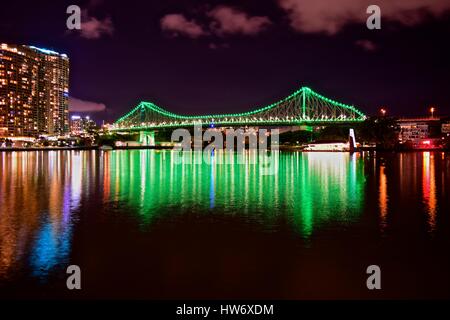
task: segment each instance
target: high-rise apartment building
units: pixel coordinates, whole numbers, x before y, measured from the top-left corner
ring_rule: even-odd
[[[63,134],[69,132],[68,105],[69,83],[69,58],[65,55],[52,51],[29,46],[1,44],[0,49],[0,136],[35,136],[39,134]]]
[[[96,123],[88,116],[87,116],[83,118],[81,116],[77,115],[73,115],[71,118],[70,130],[72,134],[79,134],[86,133],[96,128]]]

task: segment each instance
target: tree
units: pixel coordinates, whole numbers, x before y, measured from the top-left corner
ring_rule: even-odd
[[[367,119],[357,127],[356,134],[359,140],[365,142],[372,143],[376,143],[378,148],[390,150],[395,148],[398,143],[398,135],[400,131],[399,127],[395,118],[391,117],[371,117]]]
[[[299,131],[295,131],[291,132],[292,131],[285,132],[280,134],[280,144],[290,144],[295,145],[298,143],[305,143],[310,142],[315,138],[315,134],[316,133],[308,131],[300,130]]]

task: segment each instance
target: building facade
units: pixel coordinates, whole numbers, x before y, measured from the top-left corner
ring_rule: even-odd
[[[420,118],[402,118],[397,121],[400,128],[399,140],[400,144],[409,144],[412,149],[432,149],[441,147],[441,118],[437,117],[424,117]]]
[[[429,126],[427,123],[413,122],[404,122],[400,124],[400,141],[413,141],[423,139],[425,139],[429,137]]]
[[[61,135],[69,132],[68,105],[69,83],[69,58],[65,55],[52,51],[29,46],[1,44],[0,49],[0,136],[36,136],[40,134]]]
[[[77,115],[73,115],[71,118],[70,130],[71,134],[77,135],[85,133],[87,133],[91,130],[95,129],[96,127],[96,123],[88,116],[87,116],[83,118],[81,116]]]
[[[449,134],[450,134],[450,122],[448,123],[443,123],[441,127],[441,132],[446,135]]]

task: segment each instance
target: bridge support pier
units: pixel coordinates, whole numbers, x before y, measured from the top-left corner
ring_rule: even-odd
[[[309,125],[302,125],[301,127],[300,125],[300,130],[311,132],[313,132],[314,128],[313,126]]]
[[[140,134],[139,138],[139,142],[144,146],[155,146],[155,131],[141,131]]]

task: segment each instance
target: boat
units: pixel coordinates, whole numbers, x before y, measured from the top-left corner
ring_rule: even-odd
[[[305,146],[304,151],[315,151],[336,152],[352,152],[358,149],[359,144],[357,144],[355,137],[355,133],[353,129],[350,129],[349,132],[348,142],[338,141],[323,141],[309,144]]]

